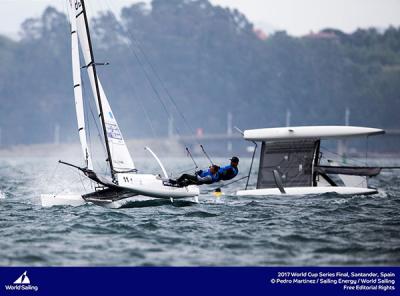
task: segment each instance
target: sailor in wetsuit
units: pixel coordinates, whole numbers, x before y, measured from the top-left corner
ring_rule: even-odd
[[[236,177],[239,171],[238,170],[239,158],[235,156],[234,156],[230,159],[231,161],[230,165],[224,166],[226,167],[221,167],[218,172],[219,180],[217,181],[225,181],[230,180]]]
[[[208,170],[199,170],[194,174],[196,175],[184,174],[175,180],[169,179],[168,183],[173,185],[177,185],[180,187],[184,187],[190,185],[195,185],[212,184],[221,181],[225,181],[230,180],[236,177],[238,173],[238,168],[239,158],[235,156],[230,159],[231,161],[230,165],[224,167],[220,167],[216,165],[212,165]]]
[[[171,184],[175,184],[182,187],[190,185],[196,185],[211,184],[219,181],[219,176],[218,174],[220,167],[216,165],[211,165],[208,170],[200,170],[195,173],[195,175],[185,174],[184,174],[177,179],[175,180],[169,180]]]

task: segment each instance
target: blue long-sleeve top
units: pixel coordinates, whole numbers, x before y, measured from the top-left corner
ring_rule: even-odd
[[[239,172],[237,167],[233,167],[232,165],[228,165],[224,167],[221,167],[218,172],[219,180],[224,180],[224,181],[233,179],[233,178],[237,176],[238,172]]]
[[[218,172],[214,174],[213,175],[210,171],[210,169],[201,171],[197,174],[197,178],[199,182],[207,184],[211,184],[219,181],[219,176]]]

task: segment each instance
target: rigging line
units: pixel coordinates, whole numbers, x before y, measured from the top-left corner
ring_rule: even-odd
[[[168,117],[171,117],[171,113],[168,109],[159,92],[157,89],[157,88],[153,83],[148,72],[147,73],[146,68],[142,61],[130,44],[128,42],[128,47],[134,55],[139,64],[142,69],[142,70],[145,75],[146,79],[156,96],[158,100],[161,104],[164,110]],[[179,129],[178,129],[176,125],[173,126],[175,127],[173,127],[178,135],[181,135],[181,133]]]
[[[145,76],[157,98],[161,104],[164,110],[169,117],[171,117],[171,115],[162,98],[159,92],[153,83],[148,72],[146,70],[142,61],[130,43],[129,42],[127,43],[128,47],[135,57],[142,69]],[[116,20],[118,21],[118,20],[112,10],[110,5],[107,3],[110,9],[111,15],[113,15]],[[173,126],[178,135],[181,135],[180,131],[176,125]],[[195,163],[196,167],[197,169],[198,167],[193,158],[190,152],[186,146],[186,150],[190,153],[191,160]],[[123,30],[125,28],[121,25],[120,25]],[[179,110],[177,110],[178,112],[179,114]],[[197,138],[196,141],[198,142]]]
[[[171,117],[171,115],[160,95],[157,89],[154,85],[149,75],[144,66],[142,61],[139,57],[136,52],[133,48],[130,43],[128,43],[128,47],[132,53],[133,53],[142,69],[145,76],[157,98],[163,107],[164,110],[168,116],[169,117]],[[173,126],[178,135],[181,135],[181,133],[179,129],[178,129],[176,125]],[[117,20],[114,13],[113,13],[110,8],[111,13],[116,19]],[[185,141],[181,140],[185,145],[186,145]],[[120,25],[123,30],[124,28]],[[192,160],[194,160],[192,156]],[[196,140],[198,143],[197,139]]]
[[[187,152],[187,154],[191,159],[195,165],[195,169],[198,169],[199,168],[190,151],[188,147],[185,147]]]
[[[141,108],[145,115],[145,117],[149,125],[152,132],[153,137],[156,138],[157,138],[157,135],[153,124],[148,111],[146,107],[145,107],[143,103],[140,99],[136,101],[138,101]]]
[[[319,148],[326,150],[320,153],[325,153],[327,152],[340,157],[343,155],[340,155],[340,154],[330,150],[326,147],[321,145],[321,147]],[[364,162],[361,161],[356,159],[347,159],[347,161],[350,161],[357,164],[357,163],[359,164],[363,164],[364,166]],[[340,161],[336,161],[339,163],[345,164],[343,163],[345,162]]]
[[[154,74],[159,82],[162,88],[167,95],[170,100],[173,104],[177,112],[182,118],[189,129],[193,132],[195,132],[193,128],[179,108],[174,99],[168,90],[165,86],[165,85],[155,69],[155,68],[151,62],[148,58],[145,52],[142,48],[138,39],[134,37],[133,33],[130,31],[128,27],[124,29],[132,39],[136,42],[137,46],[142,53],[146,61],[152,70]],[[111,11],[111,6],[107,0],[105,0],[110,9]],[[255,34],[250,34],[253,39],[256,37]],[[243,30],[244,32],[248,34],[249,33],[247,30]],[[200,142],[196,139],[195,139],[198,144],[200,144]]]
[[[205,150],[202,144],[200,144],[200,146],[202,150],[202,151],[208,160],[210,161],[211,165],[214,165],[213,161],[211,159]]]
[[[81,173],[82,172],[78,171],[80,181],[82,185],[85,192],[87,192],[87,191],[82,179]]]
[[[241,181],[245,179],[248,179],[248,176],[244,176],[240,178],[231,182],[227,183],[224,184],[216,188],[205,191],[208,193],[212,192],[216,190],[230,185]]]
[[[175,100],[172,96],[167,87],[166,87],[164,82],[160,77],[154,66],[143,49],[140,42],[129,29],[128,27],[124,28],[130,37],[135,42],[137,47],[142,54],[147,64],[148,64],[154,75],[159,82],[161,86],[161,87],[166,94],[168,98],[172,103],[174,107],[177,112],[182,118],[185,124],[189,129],[192,132],[194,132],[194,129],[186,118],[184,114],[180,109]]]
[[[170,98],[170,99],[174,106],[178,114],[183,118],[186,125],[189,127],[191,127],[185,117],[179,109],[176,103],[162,82],[154,67],[150,62],[140,44],[130,31],[129,28],[125,28],[124,26],[120,25],[121,27],[131,38],[136,41],[137,46],[142,54],[145,60],[156,77],[159,81],[162,88],[167,94]],[[156,95],[158,99],[162,104],[166,113],[170,117],[170,113],[167,109],[162,99],[160,94],[157,89],[154,85],[151,79],[149,74],[146,70],[142,61],[139,57],[132,45],[128,42],[128,46],[131,51],[135,56],[141,67],[149,83]],[[110,12],[115,18],[118,21],[113,11],[111,6],[107,0],[105,0]],[[174,128],[179,136],[181,134],[179,130],[175,125]]]
[[[146,63],[148,64],[151,70],[161,86],[162,90],[166,93],[168,99],[171,101],[176,113],[180,115],[189,131],[189,134],[195,132],[195,130],[192,125],[191,125],[182,111],[179,107],[174,99],[163,81],[160,77],[154,66],[143,49],[138,39],[134,37],[133,33],[130,31],[128,27],[125,28],[125,30],[128,34],[131,39],[135,41],[137,47],[142,54]],[[197,137],[195,137],[195,141],[200,145],[202,146],[200,142]],[[129,44],[130,49],[134,52],[134,50]],[[178,135],[180,135],[179,131],[178,130]]]
[[[157,136],[157,132],[156,134],[155,129],[150,117],[149,113],[147,109],[139,98],[136,91],[135,87],[133,83],[130,83],[129,86],[132,90],[132,94],[135,99],[135,101],[139,103],[140,107],[141,108],[150,127],[153,137],[156,138]],[[107,7],[103,1],[98,1],[99,5],[101,6],[101,10],[105,12],[111,8],[109,6],[107,9]],[[125,63],[122,63],[122,67],[127,75],[127,76],[131,76],[133,79],[133,75],[128,70],[128,68]]]
[[[158,99],[162,105],[167,115],[170,115],[170,113],[163,100],[159,92],[153,83],[148,72],[142,61],[136,52],[132,47],[130,43],[127,44],[130,50],[131,50],[142,69],[151,87],[156,95]],[[109,7],[110,13],[115,17],[116,21],[117,19],[113,11],[112,10],[110,5],[108,5]],[[181,134],[177,128],[176,126],[175,128],[178,134]],[[123,29],[124,29],[122,26],[120,27]]]
[[[149,125],[152,132],[154,138],[158,137],[154,127],[154,126],[151,120],[151,118],[147,109],[144,105],[142,101],[138,97],[136,89],[133,83],[129,84],[129,86],[132,90],[133,97],[135,98],[135,101],[139,103],[140,107],[142,110]],[[127,75],[133,77],[133,76],[128,70],[128,66],[127,68],[126,64],[122,63],[123,66],[122,67]]]
[[[173,172],[171,172],[171,177],[183,174],[184,173],[194,170],[193,169],[192,167],[175,173]]]
[[[140,107],[144,113],[146,120],[148,123],[152,132],[154,138],[155,137],[156,139],[157,136],[154,126],[151,120],[151,118],[147,109],[144,105],[142,101],[142,100],[139,99],[135,88],[133,83],[130,83],[129,86],[131,87],[133,96],[135,99],[135,101],[139,103]],[[127,75],[133,77],[133,75],[129,73],[128,68],[125,63],[122,63],[123,66],[122,66],[124,70]]]

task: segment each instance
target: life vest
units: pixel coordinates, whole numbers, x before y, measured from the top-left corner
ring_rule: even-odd
[[[197,175],[200,176],[202,178],[210,176],[211,178],[210,184],[211,183],[218,182],[220,179],[219,172],[215,173],[216,174],[211,174],[210,169],[206,170],[208,171],[200,171],[202,172]]]
[[[219,180],[223,180],[224,181],[230,180],[236,177],[238,173],[238,168],[233,167],[232,165],[227,165],[229,166],[222,167],[219,169],[218,173],[219,177]]]

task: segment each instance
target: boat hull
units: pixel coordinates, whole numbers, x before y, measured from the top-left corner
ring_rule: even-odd
[[[377,189],[367,188],[352,187],[336,186],[326,186],[322,187],[290,187],[284,188],[286,193],[281,193],[278,188],[271,188],[259,189],[245,190],[237,191],[236,196],[275,196],[279,195],[288,196],[295,196],[312,195],[330,193],[335,193],[341,195],[368,195],[377,193]]]
[[[75,207],[82,206],[86,204],[93,204],[107,208],[118,209],[118,208],[137,207],[156,206],[163,205],[172,203],[170,199],[166,199],[154,198],[146,196],[141,195],[137,195],[114,201],[105,199],[101,200],[101,199],[86,200],[80,195],[72,194],[66,195],[42,194],[40,198],[41,204],[42,207],[49,208],[55,206],[70,206]],[[184,198],[177,200],[173,200],[173,203],[181,204],[182,203],[198,203],[198,196],[194,197],[190,197]]]
[[[199,187],[192,185],[185,187],[176,187],[168,186],[164,185],[164,181],[159,176],[150,174],[125,173],[121,173],[117,175],[119,185],[113,187],[119,190],[125,190],[134,194],[147,196],[157,198],[171,199],[170,198],[178,199],[198,196],[200,193]]]

